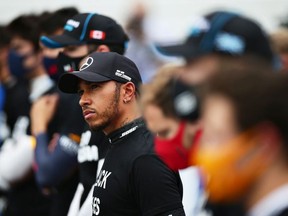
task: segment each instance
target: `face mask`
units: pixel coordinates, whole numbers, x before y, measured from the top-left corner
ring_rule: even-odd
[[[267,165],[267,153],[263,153],[264,147],[260,148],[254,135],[253,131],[249,131],[242,134],[224,145],[218,145],[213,147],[204,145],[199,148],[196,155],[196,164],[202,168],[207,177],[207,190],[209,197],[209,201],[216,203],[227,203],[236,202],[242,198],[249,190],[249,189],[255,181],[262,173]]]
[[[44,57],[43,59],[43,63],[46,70],[49,76],[54,80],[58,80],[59,76],[58,69],[58,60],[59,59],[55,58]]]
[[[19,78],[22,78],[26,76],[26,74],[32,69],[25,68],[24,66],[24,62],[26,58],[30,56],[31,55],[20,55],[14,51],[12,50],[11,49],[8,55],[8,63],[10,71],[12,74]]]
[[[66,55],[62,52],[60,52],[57,59],[58,61],[58,71],[59,75],[63,74],[64,73],[76,71],[80,70],[79,69],[79,65],[82,59],[86,57],[86,55],[81,57],[73,58]]]
[[[162,139],[158,137],[155,137],[155,150],[157,154],[165,163],[169,168],[176,171],[176,170],[186,168],[190,165],[190,159],[191,155],[194,155],[194,152],[200,133],[201,132],[197,132],[192,142],[193,142],[189,150],[183,146],[183,139],[186,122],[181,122],[178,129],[177,133],[173,138],[169,139]]]

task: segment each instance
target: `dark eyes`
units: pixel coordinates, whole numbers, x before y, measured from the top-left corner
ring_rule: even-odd
[[[78,90],[77,93],[80,97],[83,95],[84,91],[82,90]]]
[[[101,86],[98,84],[92,84],[90,85],[90,89],[93,89],[91,90],[99,88]]]

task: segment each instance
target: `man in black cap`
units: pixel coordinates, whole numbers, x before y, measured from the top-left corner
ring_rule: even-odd
[[[62,48],[62,52],[59,53],[58,60],[58,66],[59,74],[66,72],[70,72],[75,70],[79,70],[80,61],[90,53],[94,51],[99,52],[108,52],[113,51],[123,55],[126,48],[126,44],[129,40],[123,29],[115,20],[103,15],[92,13],[82,13],[74,16],[65,23],[64,31],[61,35],[53,36],[45,36],[41,37],[41,44],[50,48]],[[91,215],[92,186],[95,182],[96,176],[99,171],[108,148],[108,140],[101,131],[97,132],[92,132],[87,125],[82,134],[80,144],[78,151],[79,177],[79,184],[73,200],[70,206],[68,216],[81,215]]]
[[[205,80],[220,67],[230,61],[233,61],[233,64],[243,57],[252,58],[257,62],[261,61],[263,64],[263,68],[268,67],[273,67],[275,62],[274,55],[270,46],[268,37],[259,24],[248,18],[232,12],[224,11],[215,11],[199,19],[192,28],[190,35],[187,35],[186,42],[170,46],[158,46],[158,50],[165,55],[176,56],[183,57],[186,61],[182,75],[184,81],[193,85],[197,85]]]
[[[58,64],[60,72],[70,72],[78,69],[79,64],[82,59],[94,51],[101,52],[106,52],[111,51],[123,54],[125,50],[128,37],[125,33],[122,27],[114,20],[108,17],[99,14],[91,13],[82,13],[74,16],[65,23],[63,34],[59,35],[49,36],[41,36],[41,43],[46,46],[50,48],[63,48],[63,52],[60,52],[59,57],[58,55],[59,64]]]
[[[109,140],[110,145],[103,165],[94,187],[92,210],[94,215],[185,215],[182,204],[182,192],[181,181],[178,174],[167,168],[161,160],[154,154],[153,145],[153,137],[147,129],[141,116],[137,102],[139,84],[143,81],[135,64],[129,59],[116,53],[111,52],[109,53],[94,53],[87,57],[85,63],[81,66],[80,71],[64,74],[59,81],[59,87],[63,92],[70,93],[77,93],[81,96],[79,103],[82,108],[84,118],[91,128],[96,131],[101,129]]]

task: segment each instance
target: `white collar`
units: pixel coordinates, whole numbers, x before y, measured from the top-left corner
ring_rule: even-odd
[[[31,91],[29,97],[30,101],[33,102],[39,98],[41,96],[53,86],[54,86],[54,83],[50,77],[46,74],[45,74],[43,75],[42,75],[33,79],[31,82]]]
[[[288,207],[288,183],[282,186],[281,186],[274,190],[272,192],[262,199],[248,212],[248,216],[270,216],[280,212],[282,210],[283,210]]]

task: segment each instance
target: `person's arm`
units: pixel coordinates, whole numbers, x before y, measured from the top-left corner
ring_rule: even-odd
[[[153,155],[146,155],[140,157],[136,159],[133,165],[131,177],[131,183],[133,187],[133,192],[136,201],[141,211],[142,215],[149,216],[153,216],[157,215],[162,216],[167,216],[171,215],[176,216],[183,216],[185,215],[182,203],[182,184],[179,175],[168,168],[157,156]]]
[[[72,172],[77,166],[78,143],[81,135],[73,133],[73,128],[82,126],[75,124],[74,120],[77,119],[77,113],[72,115],[66,112],[67,118],[63,119],[58,126],[58,135],[54,134],[54,137],[50,140],[47,133],[49,124],[56,113],[56,107],[60,108],[58,105],[58,95],[47,95],[38,100],[33,106],[31,110],[31,127],[32,133],[36,138],[35,161],[34,171],[35,170],[36,181],[41,188],[56,186]],[[53,150],[49,149],[53,145]]]
[[[56,145],[54,150],[50,152],[48,149],[48,145],[49,141],[48,137],[46,133],[41,133],[36,136],[36,143],[37,143],[35,151],[35,164],[34,168],[36,176],[36,181],[40,187],[48,187],[55,186],[65,177],[70,174],[71,170],[77,166],[77,162],[78,144],[69,137],[65,135],[60,135],[55,138]]]

